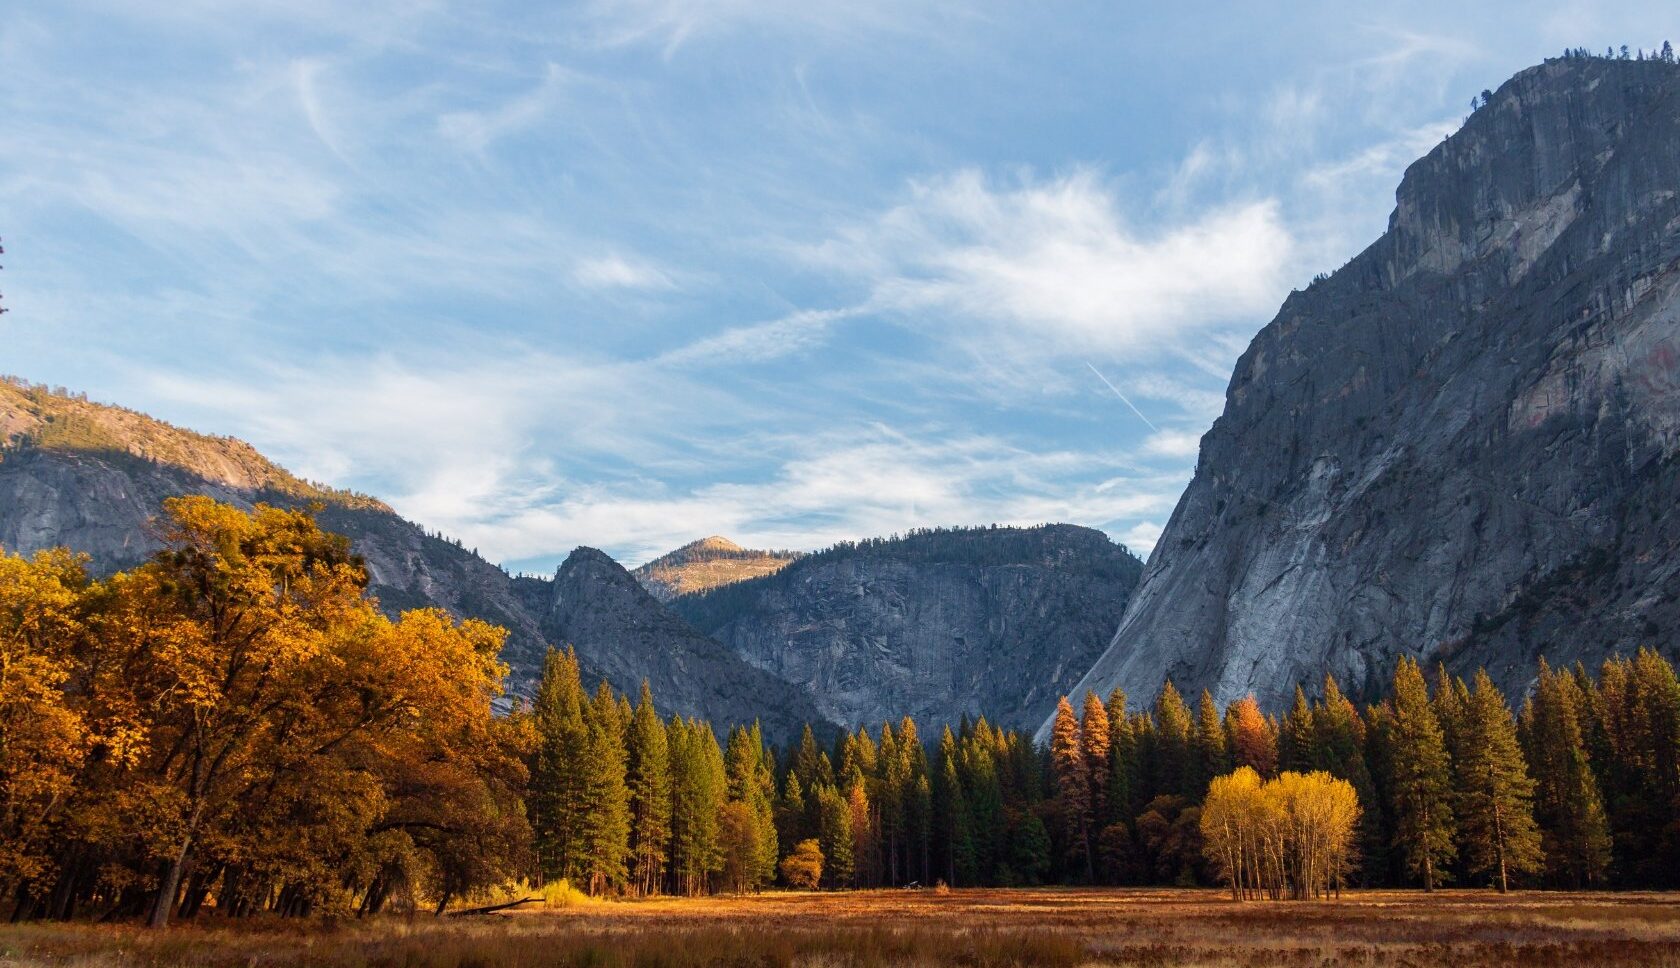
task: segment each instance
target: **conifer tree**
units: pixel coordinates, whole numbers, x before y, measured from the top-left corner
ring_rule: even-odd
[[[1153,757],[1156,773],[1153,795],[1191,796],[1196,779],[1191,760],[1191,737],[1192,723],[1190,713],[1175,685],[1169,680],[1164,685],[1157,699],[1154,718],[1155,730]]]
[[[618,701],[604,680],[586,707],[586,742],[580,758],[583,781],[579,843],[580,872],[590,894],[597,895],[621,888],[627,879],[630,825],[629,793],[626,781],[626,751]]]
[[[1108,788],[1105,798],[1106,811],[1100,819],[1103,826],[1129,822],[1133,814],[1133,796],[1139,782],[1139,760],[1137,739],[1133,722],[1125,710],[1126,699],[1123,692],[1117,689],[1110,695],[1107,706],[1110,735],[1110,762],[1108,770]]]
[[[746,810],[745,817],[752,829],[751,841],[755,848],[755,855],[746,871],[746,888],[753,889],[769,883],[774,879],[778,854],[774,801],[774,776],[759,724],[755,722],[751,727],[738,726],[731,729],[725,754],[728,800],[742,804]]]
[[[1390,700],[1391,714],[1388,740],[1389,768],[1388,787],[1394,824],[1394,845],[1402,852],[1408,872],[1422,879],[1426,890],[1433,890],[1456,855],[1454,840],[1456,829],[1451,807],[1451,765],[1440,726],[1417,662],[1404,656],[1396,668]]]
[[[1536,782],[1535,797],[1536,817],[1541,829],[1542,850],[1549,878],[1555,883],[1577,888],[1601,883],[1609,867],[1611,852],[1610,832],[1597,782],[1590,765],[1581,723],[1583,701],[1576,681],[1566,672],[1553,672],[1542,658],[1535,694],[1524,708],[1521,733]]]
[[[1066,851],[1070,858],[1077,858],[1088,879],[1095,872],[1090,840],[1091,812],[1091,789],[1088,765],[1082,747],[1079,725],[1068,699],[1064,696],[1060,699],[1052,728],[1051,754],[1057,785],[1057,804],[1066,839]]]
[[[551,648],[546,655],[543,673],[534,698],[532,712],[538,743],[531,768],[530,805],[541,876],[546,880],[577,877],[581,869],[583,810],[585,780],[583,751],[589,739],[584,717],[585,695],[581,685],[575,652],[569,647],[563,651]]]
[[[672,719],[668,731],[673,767],[672,872],[678,891],[691,895],[702,893],[707,889],[711,876],[722,868],[723,859],[718,824],[721,808],[725,802],[726,784],[722,755],[710,725],[698,720],[684,720],[678,717]]]
[[[1278,733],[1278,759],[1277,768],[1281,771],[1307,772],[1316,768],[1317,756],[1314,747],[1315,732],[1312,720],[1312,711],[1303,689],[1297,684],[1292,704],[1279,726]]]
[[[817,799],[819,806],[819,845],[825,858],[823,881],[827,886],[839,888],[851,886],[854,872],[854,844],[849,801],[833,786],[818,786]]]
[[[1080,725],[1080,735],[1082,754],[1085,760],[1090,786],[1090,819],[1088,836],[1094,840],[1102,819],[1107,813],[1107,798],[1109,782],[1111,735],[1106,708],[1094,693],[1087,692],[1084,699]]]
[[[1191,800],[1198,803],[1206,795],[1208,783],[1215,777],[1230,771],[1230,758],[1224,726],[1217,707],[1210,693],[1204,689],[1199,699],[1192,741],[1192,756],[1195,774],[1190,793]]]
[[[936,840],[944,879],[951,885],[971,886],[978,879],[970,818],[958,765],[961,757],[955,737],[948,726],[942,734],[937,758],[939,769],[933,789],[936,824]]]
[[[1324,686],[1324,699],[1312,711],[1314,757],[1318,768],[1348,782],[1353,788],[1361,804],[1369,805],[1361,813],[1359,830],[1364,863],[1363,870],[1366,876],[1374,874],[1385,845],[1380,812],[1374,808],[1377,799],[1376,790],[1367,759],[1365,725],[1352,703],[1345,698],[1333,676],[1327,675]]]
[[[853,885],[861,887],[871,886],[875,883],[874,860],[876,849],[873,818],[867,792],[867,785],[860,771],[854,770],[849,780],[846,796],[852,841]]]
[[[662,886],[669,849],[672,799],[669,750],[665,726],[655,710],[650,687],[644,679],[638,703],[633,712],[627,739],[627,766],[630,813],[631,878],[638,891],[644,895],[657,893]]]
[[[1251,693],[1228,706],[1225,715],[1226,731],[1234,767],[1249,766],[1263,779],[1276,775],[1278,754],[1276,729],[1263,714],[1255,697]]]
[[[1456,814],[1465,857],[1472,873],[1492,874],[1501,893],[1509,891],[1509,874],[1534,872],[1541,868],[1540,839],[1533,813],[1533,783],[1517,739],[1516,728],[1503,698],[1484,669],[1477,672],[1474,686],[1462,710],[1463,744],[1456,771],[1459,779]]]

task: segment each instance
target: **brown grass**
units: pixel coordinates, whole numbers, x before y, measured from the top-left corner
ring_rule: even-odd
[[[779,966],[950,965],[1451,966],[1680,965],[1680,895],[1524,893],[1505,897],[1479,892],[1358,892],[1335,903],[1233,903],[1212,890],[1045,890],[864,891],[856,894],[777,893],[751,897],[606,903],[584,907],[464,919],[386,918],[366,922],[209,922],[155,933],[132,927],[37,925],[0,927],[0,964],[24,966],[318,966],[330,968],[522,968],[526,966],[633,966],[750,965]]]

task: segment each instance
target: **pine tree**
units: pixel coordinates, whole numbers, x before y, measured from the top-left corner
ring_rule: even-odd
[[[1279,771],[1308,772],[1316,768],[1317,756],[1314,747],[1315,731],[1312,720],[1312,711],[1303,689],[1297,684],[1291,709],[1286,713],[1278,729],[1278,767]]]
[[[1108,788],[1105,798],[1106,811],[1099,820],[1104,828],[1111,824],[1129,822],[1133,814],[1133,795],[1139,781],[1139,767],[1138,746],[1134,725],[1125,710],[1126,702],[1125,694],[1117,688],[1110,696],[1107,705],[1110,739],[1110,762],[1108,770]]]
[[[627,879],[630,826],[629,793],[626,781],[626,751],[619,704],[608,684],[604,680],[586,709],[586,742],[580,764],[584,777],[579,841],[581,872],[590,894],[597,895],[621,888]]]
[[[579,677],[578,664],[574,650],[549,649],[531,710],[538,740],[532,763],[529,797],[540,872],[543,879],[576,878],[581,868],[581,838],[585,781],[583,753],[589,737],[584,718],[585,697]]]
[[[1465,856],[1472,873],[1493,874],[1501,894],[1509,890],[1509,874],[1537,872],[1541,865],[1540,839],[1533,812],[1533,783],[1517,739],[1516,728],[1504,700],[1485,670],[1478,670],[1472,690],[1462,712],[1464,737],[1457,773],[1459,780],[1456,813]]]
[[[627,738],[627,767],[631,824],[631,878],[641,894],[657,894],[662,884],[669,850],[671,815],[670,755],[665,726],[655,710],[650,687],[644,679],[638,703],[634,710]]]
[[[1157,775],[1152,794],[1190,796],[1195,785],[1196,777],[1191,758],[1191,733],[1192,723],[1190,713],[1175,685],[1169,680],[1158,695],[1155,710],[1155,738],[1153,757]]]
[[[1577,888],[1602,883],[1612,857],[1610,832],[1597,782],[1590,765],[1581,723],[1583,702],[1577,682],[1566,672],[1553,672],[1542,658],[1535,694],[1525,706],[1522,721],[1522,738],[1536,781],[1535,797],[1536,817],[1541,829],[1542,852],[1551,881]]]
[[[1053,725],[1051,748],[1052,761],[1057,783],[1057,804],[1066,839],[1066,850],[1070,858],[1078,857],[1089,879],[1094,873],[1094,862],[1091,849],[1091,791],[1089,771],[1082,747],[1079,725],[1069,701],[1063,696],[1059,702]]]
[[[1199,802],[1205,797],[1208,785],[1214,777],[1230,771],[1230,755],[1222,720],[1211,694],[1204,689],[1199,699],[1192,740],[1192,757],[1195,773],[1190,795],[1193,802]]]
[[[938,770],[933,787],[936,849],[944,879],[951,885],[971,886],[976,879],[974,846],[967,805],[959,772],[960,751],[954,735],[948,726],[943,731],[937,754]]]
[[[752,842],[756,848],[756,854],[746,874],[746,887],[755,889],[774,880],[778,851],[774,804],[774,778],[759,724],[755,722],[751,727],[736,727],[730,730],[725,757],[728,801],[742,804],[746,811],[745,817],[752,828]]]
[[[673,878],[679,891],[691,895],[703,893],[708,887],[711,875],[722,869],[723,856],[719,838],[719,815],[725,800],[726,780],[721,751],[710,725],[698,720],[684,720],[679,717],[672,719],[668,729],[673,764],[672,863]]]
[[[1327,674],[1324,686],[1324,699],[1312,711],[1314,757],[1318,768],[1350,783],[1361,804],[1374,805],[1377,797],[1365,750],[1366,745],[1365,726],[1357,711],[1341,692],[1334,678]],[[1384,840],[1379,811],[1366,807],[1360,816],[1360,840],[1364,857],[1363,872],[1368,877],[1377,871],[1376,864],[1383,851]]]
[[[854,842],[849,801],[833,786],[821,786],[816,789],[819,808],[819,844],[825,859],[823,881],[828,887],[851,887],[854,873]]]
[[[1396,669],[1393,684],[1389,746],[1389,793],[1393,813],[1395,846],[1402,852],[1408,871],[1422,879],[1426,890],[1433,890],[1445,874],[1445,868],[1456,856],[1454,838],[1456,830],[1451,808],[1451,766],[1440,724],[1432,707],[1422,673],[1415,661],[1404,656]]]
[[[1107,814],[1107,798],[1109,783],[1110,755],[1110,727],[1106,708],[1094,693],[1087,692],[1083,704],[1080,726],[1081,751],[1085,761],[1090,787],[1090,836],[1094,839],[1096,831],[1100,829],[1101,818]]]

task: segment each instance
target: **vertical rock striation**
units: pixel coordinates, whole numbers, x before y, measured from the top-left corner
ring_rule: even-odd
[[[1547,62],[1513,77],[1451,137],[1407,169],[1386,234],[1337,272],[1292,295],[1239,359],[1223,413],[1203,439],[1195,476],[1174,512],[1112,642],[1075,690],[1122,689],[1146,703],[1166,678],[1227,702],[1251,691],[1276,709],[1300,681],[1312,687],[1328,671],[1355,691],[1376,689],[1402,653],[1466,670],[1485,664],[1503,688],[1522,692],[1540,654],[1558,665],[1648,644],[1674,650],[1680,628],[1680,477],[1675,456],[1680,447],[1680,67],[1662,62],[1568,59]]]

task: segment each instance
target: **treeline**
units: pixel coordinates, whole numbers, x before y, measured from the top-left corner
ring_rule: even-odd
[[[0,890],[12,918],[147,918],[154,926],[210,908],[222,914],[377,911],[393,896],[445,905],[454,897],[506,881],[527,869],[530,837],[522,802],[530,743],[524,720],[490,715],[505,669],[496,661],[504,630],[430,609],[389,620],[365,594],[367,572],[344,538],[324,532],[305,513],[260,506],[251,514],[200,496],[167,501],[159,529],[167,547],[142,566],[102,581],[90,579],[85,560],[62,551],[0,556]]]
[[[1484,671],[1470,684],[1437,668],[1432,689],[1416,662],[1404,658],[1397,667],[1388,699],[1360,710],[1328,679],[1316,704],[1298,689],[1291,709],[1281,717],[1265,716],[1251,697],[1220,711],[1205,692],[1193,714],[1169,682],[1150,711],[1129,713],[1119,692],[1103,703],[1088,695],[1078,717],[1064,698],[1055,721],[1050,756],[1061,877],[1115,883],[1205,883],[1231,874],[1223,844],[1209,844],[1203,802],[1213,781],[1235,770],[1251,770],[1257,785],[1266,778],[1318,772],[1349,785],[1358,807],[1358,829],[1326,881],[1290,888],[1310,891],[1344,879],[1360,885],[1534,885],[1577,887],[1680,887],[1680,681],[1671,662],[1649,649],[1604,663],[1595,679],[1581,666],[1566,672],[1540,664],[1535,686],[1516,714]]]
[[[1316,703],[1300,690],[1283,716],[1266,715],[1251,697],[1221,710],[1205,692],[1192,710],[1169,682],[1148,710],[1129,709],[1124,694],[1060,701],[1047,748],[978,718],[926,740],[910,718],[819,742],[810,728],[787,750],[772,750],[756,726],[733,726],[722,738],[706,721],[660,717],[646,686],[634,704],[604,684],[587,692],[570,650],[551,650],[534,701],[496,718],[503,630],[424,609],[389,620],[366,594],[367,573],[346,542],[301,512],[261,507],[250,513],[200,497],[168,501],[159,530],[167,546],[142,567],[98,581],[65,551],[0,558],[0,890],[14,918],[145,918],[156,924],[197,915],[376,913],[388,907],[435,909],[519,881],[568,884],[597,895],[921,885],[1228,884],[1236,896],[1312,897],[1350,885],[1680,887],[1680,681],[1671,663],[1651,650],[1605,662],[1596,675],[1540,665],[1534,687],[1515,713],[1484,672],[1469,682],[1401,660],[1386,699],[1359,709],[1328,678]]]

